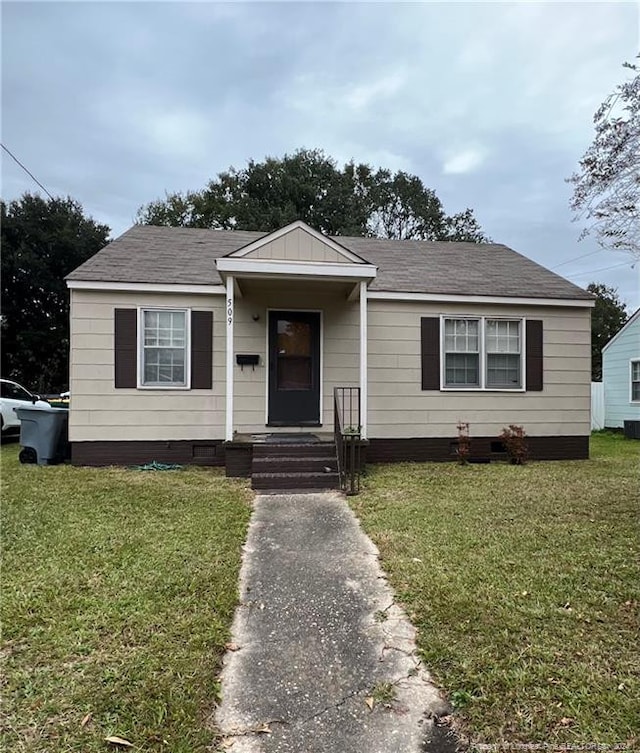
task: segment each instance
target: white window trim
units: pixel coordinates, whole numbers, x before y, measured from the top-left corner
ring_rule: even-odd
[[[633,399],[633,389],[632,391],[633,383],[633,363],[640,363],[640,358],[632,358],[629,362],[629,402],[633,405],[640,405],[640,399],[636,400]]]
[[[152,390],[191,391],[191,308],[168,306],[138,306],[137,311],[138,320],[137,333],[137,388],[141,390]],[[143,383],[144,367],[144,313],[149,311],[170,312],[185,312],[186,335],[185,344],[185,384],[147,385]]]
[[[515,316],[486,316],[455,314],[441,314],[440,319],[440,391],[447,392],[475,392],[518,393],[526,393],[526,318]],[[504,387],[486,386],[487,377],[486,371],[485,325],[487,320],[520,321],[520,352],[521,386],[512,388]],[[479,330],[479,354],[480,386],[450,386],[445,383],[446,354],[445,347],[445,321],[451,319],[462,319],[478,321],[480,323]]]

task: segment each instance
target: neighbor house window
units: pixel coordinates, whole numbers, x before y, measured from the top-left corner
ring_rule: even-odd
[[[444,344],[443,387],[448,388],[506,389],[521,389],[523,385],[522,376],[522,320],[514,320],[483,318],[444,318]]]
[[[640,360],[635,360],[630,362],[631,376],[631,388],[630,393],[632,402],[640,402]]]
[[[141,311],[141,386],[150,386],[187,387],[188,356],[188,318],[186,310],[173,310],[147,309]]]

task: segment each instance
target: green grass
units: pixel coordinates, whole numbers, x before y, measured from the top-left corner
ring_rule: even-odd
[[[250,493],[245,483],[226,480],[218,471],[195,469],[170,472],[145,472],[120,469],[19,466],[16,445],[2,447],[3,545],[2,604],[4,679],[3,697],[2,750],[23,753],[39,751],[106,751],[105,736],[117,735],[133,742],[135,750],[180,753],[210,750],[216,736],[210,717],[219,691],[217,677],[236,602],[240,556],[250,512]]]
[[[398,596],[418,629],[418,643],[423,659],[454,704],[457,729],[476,743],[634,744],[640,747],[640,688],[640,535],[640,443],[603,433],[592,438],[590,461],[532,463],[522,467],[501,464],[460,466],[453,464],[409,464],[370,468],[359,497],[349,498],[363,525],[380,550],[383,565]]]

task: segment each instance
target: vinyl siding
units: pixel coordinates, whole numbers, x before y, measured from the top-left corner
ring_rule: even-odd
[[[324,262],[335,263],[351,263],[349,259],[318,239],[301,229],[295,229],[283,236],[267,243],[243,257],[249,259],[263,259],[283,261]]]
[[[455,437],[458,421],[470,422],[472,436],[496,436],[507,423],[521,424],[530,435],[587,435],[590,429],[590,318],[588,308],[488,307],[372,300],[369,304],[368,329],[369,437],[378,438]],[[223,296],[99,292],[75,290],[71,292],[71,392],[70,437],[72,442],[107,440],[212,440],[224,438],[226,328]],[[234,353],[259,354],[261,363],[255,368],[234,366],[234,429],[241,433],[305,431],[288,427],[266,428],[268,309],[322,311],[322,431],[333,431],[333,387],[359,385],[359,302],[346,301],[346,287],[329,284],[320,292],[317,285],[305,289],[303,283],[280,284],[277,290],[269,291],[267,286],[247,286],[243,297],[235,299]],[[528,317],[544,321],[544,391],[530,393],[421,391],[420,318],[442,314]],[[207,390],[114,389],[114,308],[159,306],[213,311],[213,387]]]
[[[224,439],[226,386],[225,379],[226,338],[224,298],[220,296],[118,293],[73,290],[71,294],[71,327],[70,388],[72,397],[70,417],[70,438],[72,442],[106,440],[157,440]],[[283,287],[276,292],[255,292],[245,298],[236,298],[234,321],[234,353],[259,354],[261,363],[255,368],[234,366],[234,429],[241,433],[266,432],[267,338],[268,309],[318,310],[322,312],[322,424],[325,431],[333,431],[333,386],[359,384],[359,303],[346,301],[343,287],[331,293],[330,285],[327,293],[289,291]],[[213,384],[210,390],[115,389],[114,384],[114,309],[159,306],[213,311]],[[271,432],[305,431],[303,428],[268,427]]]
[[[224,298],[211,296],[102,292],[71,290],[71,331],[70,376],[71,403],[69,433],[71,442],[109,440],[176,440],[221,439],[224,435],[225,379],[225,343]],[[114,308],[135,308],[139,306],[187,308],[213,311],[213,387],[207,390],[115,389],[114,384]]]
[[[371,300],[369,304],[369,437],[377,438],[456,437],[458,421],[469,422],[472,436],[497,436],[507,424],[521,424],[530,435],[542,436],[561,435],[567,436],[588,434],[590,430],[590,315],[588,309],[436,304]],[[544,388],[542,392],[438,391],[421,391],[420,317],[436,317],[441,315],[460,316],[509,316],[543,320],[544,372]]]
[[[605,427],[612,428],[619,428],[624,426],[624,420],[640,420],[640,403],[630,403],[630,360],[635,359],[640,359],[640,317],[630,323],[609,346],[603,352],[603,377],[605,400]]]
[[[236,301],[235,324],[235,352],[259,354],[261,364],[254,370],[250,367],[234,368],[234,427],[239,433],[266,432],[267,368],[267,342],[268,310],[313,310],[321,312],[322,406],[322,431],[333,431],[333,390],[334,386],[359,385],[359,302],[347,302],[343,292],[332,292],[329,285],[326,293],[309,293],[283,290],[278,293],[256,292]],[[277,432],[309,431],[305,428],[269,427],[268,431]],[[254,315],[260,316],[257,321],[252,320]]]

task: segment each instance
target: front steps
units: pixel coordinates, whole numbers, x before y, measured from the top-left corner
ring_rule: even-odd
[[[336,489],[340,489],[339,476],[337,470],[336,448],[334,442],[308,442],[298,444],[290,441],[281,444],[273,442],[254,444],[251,473],[253,489],[261,491],[287,491],[302,490],[306,491]]]

